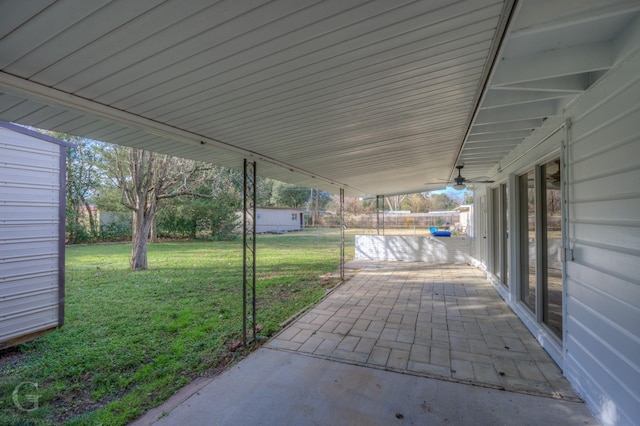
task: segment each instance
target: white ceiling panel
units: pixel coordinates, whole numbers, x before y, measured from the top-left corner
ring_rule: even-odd
[[[103,0],[27,1],[8,0],[0,4],[0,119],[239,168],[244,159],[257,162],[260,175],[336,192],[342,187],[351,195],[398,194],[428,189],[424,182],[447,181],[460,160],[468,164],[464,171],[488,175],[506,155],[610,68],[630,43],[639,8],[637,2],[619,1],[559,2],[524,0],[514,7],[512,0],[406,0],[257,0],[245,1],[173,0],[107,1]]]

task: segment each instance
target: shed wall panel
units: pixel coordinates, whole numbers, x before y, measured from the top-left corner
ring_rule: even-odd
[[[59,213],[57,204],[52,204],[40,203],[37,201],[32,201],[30,202],[24,202],[19,205],[6,203],[0,204],[0,215],[3,221],[9,221],[42,220],[57,220]]]
[[[0,322],[0,334],[3,342],[5,341],[56,327],[58,324],[58,311],[57,306],[41,311],[36,311],[18,318],[13,318],[9,320]]]
[[[55,236],[49,239],[27,240],[23,241],[17,240],[7,241],[3,241],[0,247],[0,261],[16,260],[20,258],[28,258],[32,256],[37,256],[57,254],[58,248],[58,240]]]
[[[39,274],[33,273],[27,277],[20,276],[11,278],[11,277],[4,278],[0,283],[3,290],[2,296],[7,298],[22,294],[31,294],[46,291],[53,289],[57,290],[57,286],[55,282],[57,271],[52,272],[44,272]]]
[[[61,281],[64,255],[61,251],[61,213],[61,195],[64,170],[60,169],[64,150],[59,143],[13,130],[2,126],[0,130],[0,337],[0,347],[10,340],[55,327],[61,323],[60,313]]]
[[[58,219],[47,222],[45,227],[40,223],[26,223],[19,226],[2,227],[0,231],[0,242],[9,241],[14,239],[25,240],[47,238],[58,238],[58,229],[55,225]]]
[[[0,261],[0,269],[2,272],[2,278],[5,279],[20,276],[28,276],[45,272],[54,272],[58,270],[58,256],[56,252],[44,255],[35,255]]]
[[[59,191],[57,185],[55,188],[39,187],[30,187],[28,193],[24,191],[24,185],[20,184],[13,184],[15,185],[6,184],[0,188],[0,199],[5,200],[12,200],[13,203],[20,202],[28,202],[36,198],[42,202],[57,205],[59,201]]]
[[[17,294],[12,297],[3,298],[3,310],[0,318],[4,319],[11,318],[16,318],[30,314],[35,311],[47,310],[51,308],[57,308],[58,299],[57,288],[42,292],[25,295],[26,294]]]

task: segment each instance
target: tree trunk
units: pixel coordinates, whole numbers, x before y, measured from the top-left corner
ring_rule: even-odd
[[[157,231],[157,219],[155,215],[154,216],[152,220],[150,231],[150,237],[149,239],[151,243],[156,243],[158,242]]]
[[[89,225],[90,235],[93,237],[97,236],[97,228],[94,215],[90,205],[86,200],[82,200],[83,203],[87,211],[87,213],[89,221]]]
[[[145,212],[144,209],[140,209],[134,213],[133,225],[132,248],[132,253],[130,265],[132,270],[144,270],[148,269],[147,260],[147,245],[149,233],[154,213],[149,211]]]

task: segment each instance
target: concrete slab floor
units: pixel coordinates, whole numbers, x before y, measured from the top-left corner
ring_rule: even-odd
[[[416,376],[316,358],[304,354],[261,348],[229,370],[211,381],[175,407],[162,409],[135,422],[135,426],[153,424],[157,426],[170,425],[190,426],[195,425],[466,425],[593,425],[597,424],[583,403],[502,391],[488,388]]]

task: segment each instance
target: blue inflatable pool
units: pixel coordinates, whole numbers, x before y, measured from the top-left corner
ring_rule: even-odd
[[[451,233],[450,231],[440,230],[435,229],[437,230],[430,229],[431,233],[432,236],[437,237],[451,237]]]

